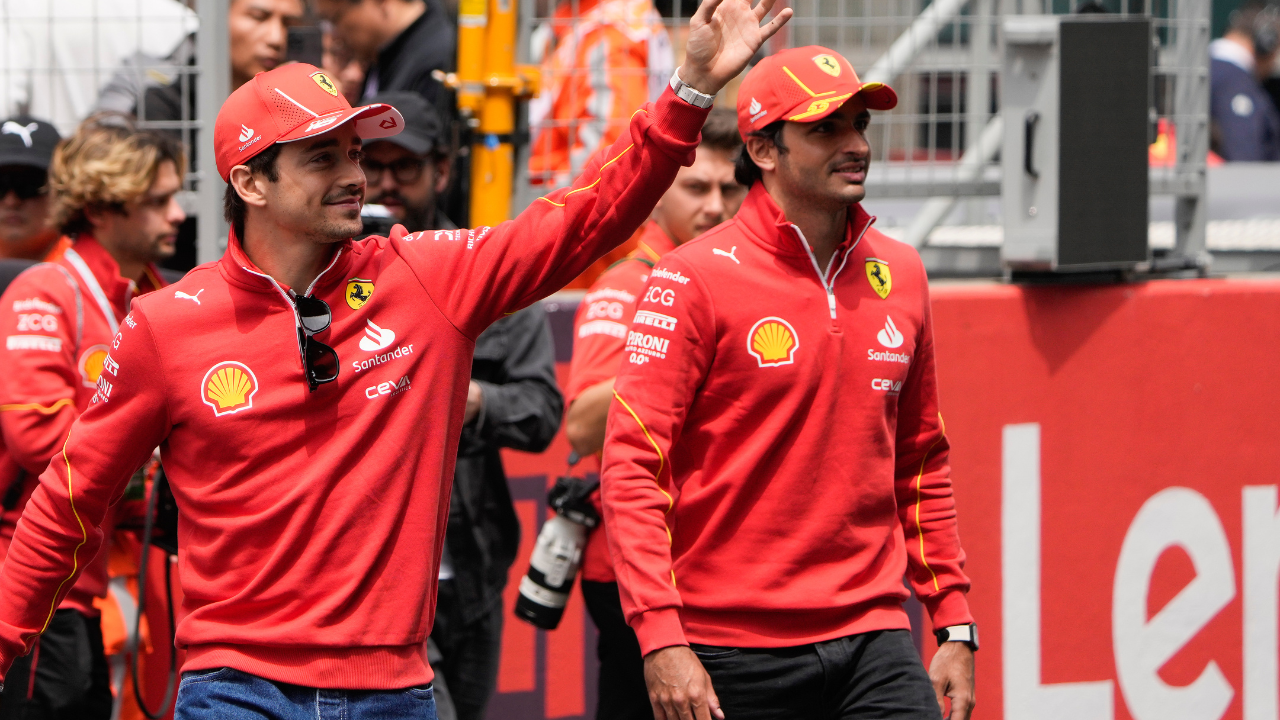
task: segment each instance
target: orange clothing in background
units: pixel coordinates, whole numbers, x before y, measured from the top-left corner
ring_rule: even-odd
[[[656,99],[668,82],[674,70],[674,57],[665,27],[651,0],[579,0],[575,19],[573,2],[561,2],[548,26],[541,27],[535,37],[535,48],[542,50],[542,93],[530,104],[530,123],[533,133],[529,171],[531,182],[556,187],[567,185],[596,150],[612,143],[628,126],[631,115],[646,102]]]

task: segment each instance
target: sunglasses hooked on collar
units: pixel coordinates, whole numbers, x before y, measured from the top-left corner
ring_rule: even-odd
[[[327,303],[315,297],[289,294],[297,310],[300,319],[299,340],[306,378],[310,391],[314,392],[320,385],[336,381],[339,371],[339,361],[336,351],[330,346],[315,339],[315,335],[328,329],[332,320],[332,312]]]

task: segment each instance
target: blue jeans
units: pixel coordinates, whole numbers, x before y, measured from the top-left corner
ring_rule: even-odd
[[[433,691],[430,685],[399,690],[327,690],[275,682],[231,668],[184,673],[177,694],[175,720],[437,720]]]

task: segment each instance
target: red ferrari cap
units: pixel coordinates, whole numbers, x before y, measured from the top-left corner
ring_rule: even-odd
[[[897,105],[897,94],[888,85],[878,82],[862,83],[847,60],[835,51],[819,46],[807,46],[786,50],[767,57],[751,69],[739,87],[737,106],[739,131],[744,138],[750,133],[778,120],[813,122],[829,115],[855,94],[862,94],[868,109],[889,110]]]
[[[318,68],[304,63],[291,63],[260,74],[234,91],[222,105],[215,122],[214,137],[217,170],[223,180],[228,180],[231,168],[244,163],[274,143],[290,142],[322,134],[353,120],[358,134],[363,139],[388,137],[400,133],[405,123],[400,113],[391,105],[377,104],[352,108],[330,77]]]

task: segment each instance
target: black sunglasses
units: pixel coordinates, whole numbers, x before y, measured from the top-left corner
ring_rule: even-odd
[[[0,199],[6,197],[10,192],[14,192],[20,200],[26,200],[41,196],[47,192],[47,173],[39,168],[31,167],[12,168],[12,167],[0,172]]]
[[[336,381],[339,371],[339,360],[334,348],[317,340],[313,336],[329,328],[332,318],[331,308],[325,302],[314,297],[293,295],[292,299],[299,314],[301,325],[298,331],[306,378],[310,389],[313,393],[320,385]]]
[[[403,157],[385,165],[366,156],[360,163],[370,186],[380,183],[384,172],[390,171],[395,182],[402,185],[414,184],[423,174],[427,161],[416,157]]]

